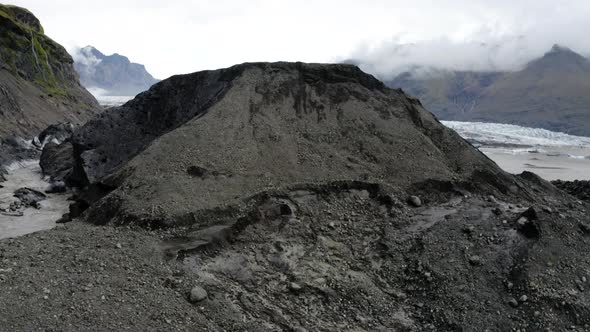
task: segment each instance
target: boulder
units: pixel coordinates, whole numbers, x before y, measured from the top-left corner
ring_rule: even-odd
[[[53,142],[49,142],[44,147],[40,157],[40,166],[44,175],[50,177],[52,181],[64,182],[70,179],[70,175],[72,171],[74,163],[73,147],[70,142],[66,142],[59,145]]]
[[[190,302],[194,303],[199,302],[200,302],[206,299],[208,295],[206,290],[199,286],[194,286],[191,290],[189,297]]]
[[[18,198],[24,206],[31,206],[37,208],[39,202],[44,200],[48,197],[45,194],[36,190],[28,188],[20,188],[14,192],[14,197]]]
[[[70,138],[73,133],[74,125],[71,123],[67,122],[65,123],[53,124],[49,126],[39,134],[37,138],[39,143],[42,147],[51,142],[58,144],[70,139]]]

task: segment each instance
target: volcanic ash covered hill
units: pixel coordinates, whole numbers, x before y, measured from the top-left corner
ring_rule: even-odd
[[[101,183],[119,188],[109,196],[108,205],[121,207],[118,212],[134,218],[174,220],[203,209],[218,207],[266,190],[279,189],[298,184],[324,184],[336,181],[360,181],[406,186],[431,179],[464,181],[484,173],[507,183],[512,181],[494,164],[453,132],[443,126],[415,100],[398,90],[389,90],[380,81],[352,66],[293,63],[256,63],[239,65],[226,69],[173,77],[158,84],[122,107],[109,110],[96,117],[78,131],[73,139],[78,161],[78,182]]]

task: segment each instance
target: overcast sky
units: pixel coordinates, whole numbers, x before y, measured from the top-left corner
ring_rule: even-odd
[[[410,64],[450,67],[456,69],[515,69],[532,58],[541,55],[555,43],[560,43],[586,55],[590,53],[590,0],[375,0],[252,0],[248,1],[226,0],[107,0],[95,1],[73,0],[13,0],[12,4],[28,8],[40,18],[47,34],[70,50],[92,44],[105,54],[118,53],[128,56],[132,61],[144,64],[151,73],[158,78],[205,69],[214,69],[248,61],[277,61],[332,62],[350,58],[359,58],[365,69],[385,77]]]

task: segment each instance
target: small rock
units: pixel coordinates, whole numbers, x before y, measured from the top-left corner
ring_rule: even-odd
[[[535,311],[534,314],[535,317],[538,317],[542,314],[538,311]]]
[[[521,214],[521,217],[524,217],[531,221],[538,220],[538,215],[536,210],[534,207],[530,207]]]
[[[590,226],[581,222],[580,222],[578,226],[583,233],[587,235],[590,235]]]
[[[469,226],[464,228],[463,227],[463,232],[467,234],[470,234],[474,233],[475,229],[475,227],[473,226]]]
[[[121,249],[122,247],[121,243],[117,243],[116,246],[117,249]]]
[[[511,282],[507,282],[507,283],[506,285],[509,290],[513,288],[514,286],[515,285]]]
[[[526,295],[522,295],[519,299],[519,301],[525,303],[523,302],[527,302],[528,298],[528,296]]]
[[[61,218],[56,221],[57,224],[64,224],[69,222],[73,220],[72,219],[69,213],[65,213]]]
[[[208,295],[208,294],[205,289],[199,286],[196,286],[191,290],[189,298],[190,302],[194,303],[202,301],[206,299]]]
[[[29,188],[20,188],[14,192],[14,197],[18,198],[25,206],[37,207],[39,202],[46,199],[47,197],[46,195],[36,190]]]
[[[586,283],[587,282],[587,278],[585,276],[581,278],[582,282]]]
[[[420,198],[417,196],[416,196],[413,195],[408,198],[408,203],[411,205],[415,207],[418,207],[422,206],[422,202]]]
[[[472,255],[474,256],[469,257],[469,263],[474,266],[479,266],[483,264],[483,261],[481,257],[476,255]]]
[[[335,223],[333,222],[331,222],[327,225],[331,228],[334,229],[335,227]]]
[[[291,282],[289,285],[289,289],[296,292],[301,290],[302,288],[302,286],[294,282]]]
[[[545,212],[551,214],[553,212],[551,208],[547,206],[543,206],[542,209]]]
[[[324,278],[317,278],[313,280],[314,283],[320,285],[326,284],[327,280]]]
[[[45,191],[45,193],[64,193],[68,190],[64,181],[55,181],[54,183],[53,181]]]
[[[508,301],[508,303],[510,306],[515,308],[518,307],[519,304],[517,300],[513,298],[510,298]]]

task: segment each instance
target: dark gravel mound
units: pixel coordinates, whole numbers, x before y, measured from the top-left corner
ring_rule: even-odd
[[[577,197],[578,199],[590,202],[590,181],[579,180],[571,181],[567,181],[557,180],[552,182],[553,185],[562,190],[573,196]]]
[[[398,90],[387,89],[380,81],[351,65],[330,65],[295,63],[248,63],[229,68],[173,77],[158,84],[121,107],[111,109],[97,116],[75,132],[72,140],[75,164],[70,182],[85,185],[105,185],[114,189],[106,199],[94,206],[105,216],[100,220],[113,219],[159,221],[164,224],[182,222],[198,211],[235,203],[258,192],[296,184],[354,180],[405,186],[431,179],[450,181],[474,181],[474,185],[484,187],[501,195],[515,194],[524,187],[501,170],[495,164],[452,131],[443,126],[415,100]]]

